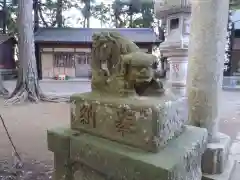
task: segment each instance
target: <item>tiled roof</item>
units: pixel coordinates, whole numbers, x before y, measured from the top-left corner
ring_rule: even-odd
[[[10,38],[14,38],[14,40],[16,39],[12,36],[10,36],[6,34],[0,34],[0,44],[1,44],[10,39]]]
[[[102,28],[40,28],[35,34],[35,41],[38,42],[66,42],[79,43],[77,42],[91,43],[92,41],[92,35],[95,33],[105,31],[116,31],[127,38],[128,38],[134,42],[139,43],[152,43],[159,42],[158,36],[156,34],[152,29],[148,28],[116,28],[112,29]]]

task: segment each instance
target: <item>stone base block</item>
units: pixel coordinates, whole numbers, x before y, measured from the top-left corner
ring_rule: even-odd
[[[114,180],[166,180],[178,180],[182,179],[187,180],[201,180],[202,175],[201,170],[201,158],[207,144],[207,131],[204,129],[195,127],[187,126],[185,132],[175,139],[170,141],[168,145],[164,149],[157,153],[148,152],[112,141],[85,133],[82,133],[70,130],[56,130],[48,131],[48,141],[49,149],[55,153],[53,154],[58,154],[55,158],[63,159],[62,161],[54,160],[57,162],[62,162],[55,167],[55,173],[59,179],[70,180],[86,179],[93,180],[105,180],[109,179]],[[69,143],[69,147],[65,145]],[[60,174],[63,178],[59,177]],[[62,156],[59,155],[61,152]]]
[[[230,157],[227,162],[224,169],[224,172],[220,174],[209,175],[207,174],[203,174],[202,180],[231,180],[233,171],[234,171],[236,163],[235,159]]]
[[[71,129],[88,133],[131,146],[146,150],[146,151],[157,152],[164,148],[170,140],[180,135],[184,130],[184,126],[187,120],[187,112],[186,110],[187,98],[181,97],[175,97],[170,91],[166,91],[164,95],[157,97],[137,96],[132,98],[124,97],[115,97],[104,94],[102,94],[91,92],[73,95],[71,98]]]
[[[230,137],[224,134],[220,133],[218,135],[219,139],[217,142],[209,143],[208,142],[207,148],[203,155],[202,160],[202,171],[203,173],[211,175],[216,174],[220,174],[224,172],[225,164],[226,166],[228,158],[231,142],[231,141]]]

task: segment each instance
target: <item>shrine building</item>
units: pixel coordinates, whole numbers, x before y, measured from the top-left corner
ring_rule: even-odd
[[[64,74],[71,78],[86,78],[90,76],[91,72],[90,63],[91,57],[92,35],[95,33],[105,31],[116,31],[125,37],[130,39],[140,47],[143,52],[152,53],[153,47],[161,42],[155,32],[150,28],[116,28],[112,29],[94,28],[95,29],[89,28],[40,28],[35,34],[35,42],[37,66],[38,70],[38,74],[40,79],[51,79],[59,75]]]

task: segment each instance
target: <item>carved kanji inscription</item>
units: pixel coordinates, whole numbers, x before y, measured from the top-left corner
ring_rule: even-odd
[[[80,123],[86,125],[86,124],[91,125],[92,125],[93,128],[96,128],[96,120],[95,115],[96,111],[94,110],[93,105],[85,105],[85,104],[80,107],[79,119]]]
[[[136,118],[135,113],[129,110],[123,109],[119,109],[117,112],[117,118],[115,122],[115,125],[118,132],[122,132],[121,133],[123,137],[125,133],[134,133],[135,131],[135,126]]]

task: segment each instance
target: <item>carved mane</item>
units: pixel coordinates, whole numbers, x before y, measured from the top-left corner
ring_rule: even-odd
[[[109,95],[122,96],[129,96],[146,94],[149,92],[155,92],[159,93],[159,89],[163,89],[158,84],[152,77],[152,70],[151,66],[155,59],[155,56],[141,52],[140,48],[135,44],[118,33],[116,32],[101,32],[101,33],[93,35],[92,54],[92,59],[91,63],[92,71],[92,82],[91,80],[92,91],[100,93],[105,93]]]
[[[115,67],[120,63],[121,59],[121,55],[124,55],[133,52],[140,51],[139,47],[135,44],[119,34],[118,32],[100,32],[102,33],[94,34],[93,36],[92,55],[92,59],[91,63],[92,69],[97,70],[101,70],[101,63],[105,62],[107,65],[108,70],[111,75],[115,72]]]

